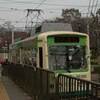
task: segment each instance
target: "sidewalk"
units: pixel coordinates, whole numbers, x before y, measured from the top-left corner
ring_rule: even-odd
[[[0,100],[9,100],[9,98],[7,92],[6,93],[5,87],[2,81],[0,79]]]
[[[6,91],[3,91],[8,93],[6,94],[10,97],[6,99],[2,99],[3,100],[31,100],[33,99],[29,96],[22,90],[17,86],[8,78],[3,76],[2,81],[2,82],[4,86]],[[0,85],[1,87],[1,83]],[[1,100],[1,99],[0,99],[0,100]]]

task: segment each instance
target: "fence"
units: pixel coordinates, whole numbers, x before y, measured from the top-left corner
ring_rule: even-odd
[[[57,93],[60,99],[58,100],[67,100],[65,99],[71,100],[75,99],[76,100],[98,100],[98,99],[100,95],[100,84],[95,83],[81,79],[69,76],[63,75],[59,74],[61,75],[58,75],[58,79],[57,82],[58,84],[57,89]]]
[[[47,100],[52,100],[55,95],[54,96],[55,92],[55,74],[52,72],[45,70],[37,68],[34,68],[31,66],[16,64],[17,65],[13,64],[4,64],[3,66],[4,72],[3,70],[3,75],[5,75],[12,79],[14,82],[26,92],[34,98],[34,100],[44,100],[44,97]],[[50,96],[49,98],[47,97]]]
[[[33,100],[56,100],[54,99],[61,100],[94,100],[98,100],[100,91],[100,84],[98,84],[84,80],[76,78],[70,76],[62,75],[61,74],[56,77],[55,78],[55,73],[54,73],[50,71],[37,68],[34,68],[31,66],[16,64],[4,64],[3,67],[4,69],[3,74],[8,76],[9,77],[19,86],[26,92],[34,98]]]

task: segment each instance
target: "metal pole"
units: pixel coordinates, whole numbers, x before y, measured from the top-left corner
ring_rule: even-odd
[[[87,32],[89,35],[89,24],[87,24]]]
[[[87,17],[87,32],[89,35],[89,19]]]
[[[14,42],[14,31],[12,31],[12,45]]]

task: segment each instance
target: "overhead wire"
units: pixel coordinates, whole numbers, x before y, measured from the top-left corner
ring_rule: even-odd
[[[35,9],[39,8],[40,6],[44,4],[45,1],[48,1],[46,0],[44,0],[40,3],[38,3],[40,4],[36,6]]]
[[[98,0],[96,0],[96,5],[94,10],[94,14],[96,14],[96,12],[98,5]]]
[[[44,5],[57,6],[65,6],[69,7],[67,6],[72,7],[74,7],[81,8],[79,7],[84,8],[88,8],[86,7],[91,8],[92,6],[92,8],[98,5],[87,6],[89,5],[70,5],[58,4],[54,4],[42,3],[46,1],[47,0],[43,0],[43,2],[39,3],[33,3],[34,4],[39,4],[38,7],[37,5],[35,9],[42,5],[43,4]],[[24,9],[14,8],[4,7],[0,7],[0,8],[4,8],[2,9],[0,9],[0,11],[10,11],[8,10],[13,11],[24,11],[28,9]],[[52,10],[58,10],[58,8],[56,9],[51,9]],[[46,10],[50,10],[50,9],[46,9]],[[92,0],[90,0],[90,1],[91,1]],[[93,1],[94,3],[94,0]],[[32,3],[31,3],[31,4],[32,4]]]
[[[15,1],[11,0],[10,2],[9,0],[9,3],[13,3],[24,4],[33,4],[37,5],[35,8],[35,9],[41,7],[39,6],[44,5],[48,6],[46,5],[53,6],[64,6],[77,7],[83,7],[87,8],[88,6],[88,12],[87,16],[90,12],[90,7],[91,9],[92,7],[91,12],[94,6],[95,8],[96,9],[98,5],[97,4],[95,5],[93,4],[94,0],[93,0],[92,5],[91,7],[91,0],[90,1],[89,6],[85,5],[72,5],[58,4],[53,4],[55,3],[51,4],[45,3],[46,0],[44,0],[40,3],[34,3],[30,1],[26,2],[22,1]],[[21,9],[13,8],[8,9],[14,11],[20,10],[18,11],[24,11],[22,10],[26,11],[26,9]],[[4,1],[0,2],[1,3],[2,3],[5,2],[3,3],[7,2],[8,4],[8,1]],[[32,20],[35,18],[37,17],[33,17]],[[9,10],[5,10],[3,11],[7,11]],[[1,12],[2,10],[3,9],[0,10]],[[50,9],[53,10],[55,9]],[[46,10],[48,10],[47,8]],[[57,8],[56,10],[58,10]],[[96,11],[95,9],[94,11]],[[97,1],[98,1],[99,0],[97,0]],[[3,8],[3,7],[2,6],[2,8]],[[6,7],[5,6],[5,8],[6,8]]]
[[[94,7],[93,7],[95,3],[95,0],[92,0],[92,4],[91,11],[91,15],[93,15],[93,13]]]
[[[43,0],[39,5],[34,8],[35,9],[39,8],[40,6],[44,4],[45,1],[47,1],[47,0]],[[38,16],[37,18],[39,17],[39,13]],[[33,19],[35,18],[34,16]],[[37,20],[38,20],[39,19],[37,19]]]
[[[91,2],[93,1],[89,0],[88,10],[87,17],[89,16],[90,10]]]
[[[23,11],[24,10],[25,12],[26,9],[21,10],[23,9],[11,8],[9,10],[11,10],[15,11],[19,10]],[[47,0],[43,0],[40,4],[38,3],[35,4],[39,4],[37,7],[41,6],[43,4],[45,4],[43,3]],[[63,6],[63,5],[51,4],[47,4],[50,5],[59,6]],[[23,2],[19,2],[20,3],[25,3]],[[51,9],[47,9],[45,10],[49,10]],[[50,10],[54,10],[56,9],[52,9]],[[33,20],[36,16],[33,18],[32,18]],[[5,11],[9,11],[7,10],[5,10]],[[71,6],[70,4],[69,6]],[[85,5],[84,7],[86,7]],[[58,10],[57,8],[56,10]],[[80,7],[81,7],[81,6],[80,5]],[[82,7],[83,7],[83,6],[82,5]],[[18,3],[18,2],[17,2],[17,3]],[[4,11],[4,10],[3,10],[3,11]]]
[[[89,0],[88,10],[87,15],[87,32],[89,35],[89,26],[90,22],[89,19],[89,15],[92,15],[90,14],[91,10],[91,6],[92,0]]]
[[[33,9],[37,9],[38,13],[39,14],[37,14],[32,18],[31,19],[31,28],[33,24],[33,20],[36,16],[36,22],[38,21],[38,16],[39,18],[40,13],[38,9],[42,4],[43,6],[43,3],[47,0],[43,0],[43,1],[39,3],[40,4]],[[28,17],[27,15],[27,19],[25,27],[27,27]],[[38,23],[36,23],[36,24],[37,24]]]
[[[1,2],[0,0],[0,3],[11,3],[9,4],[13,3],[24,4],[33,4],[40,6],[43,4],[45,5],[58,6],[81,6],[79,5],[71,5],[59,4],[55,3],[57,4],[53,3],[54,4],[47,3],[43,3],[47,0],[43,0],[41,3],[35,2],[29,2],[17,1],[10,1],[12,2],[8,1],[10,2],[4,1]],[[82,5],[82,7],[86,7],[86,5]],[[38,4],[39,4],[40,5],[38,5]]]
[[[37,7],[42,5],[43,4],[43,5],[56,6],[65,6],[78,7],[88,7],[88,5],[71,5],[59,4],[55,3],[57,4],[53,3],[52,4],[48,3],[44,3],[46,0],[44,0],[40,3],[30,2],[16,1],[13,1],[9,2],[11,1],[7,2],[6,0],[6,2],[11,4],[12,3],[25,4],[32,4],[39,5]],[[5,3],[5,0],[4,2],[0,2],[1,3]]]
[[[42,10],[38,10],[38,9],[42,4],[43,6],[43,3],[47,0],[44,0],[38,4],[34,9],[35,10],[36,9],[38,13],[31,19],[31,34],[32,32],[33,20],[36,16],[36,22],[34,26],[37,27],[36,24],[37,26],[39,16],[41,11]]]

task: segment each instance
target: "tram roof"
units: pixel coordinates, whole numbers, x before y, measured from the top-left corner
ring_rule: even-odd
[[[31,41],[37,37],[44,36],[56,35],[63,34],[67,34],[76,35],[89,36],[87,34],[78,32],[66,31],[48,31],[50,32],[45,32],[32,36],[27,38],[23,40],[18,41],[11,45],[14,45],[25,42],[30,41]]]
[[[65,34],[78,35],[89,36],[87,34],[78,32],[68,31],[48,31],[50,32],[45,32],[40,34],[39,36],[45,36],[52,35],[56,35],[59,34],[57,35],[61,34]]]

